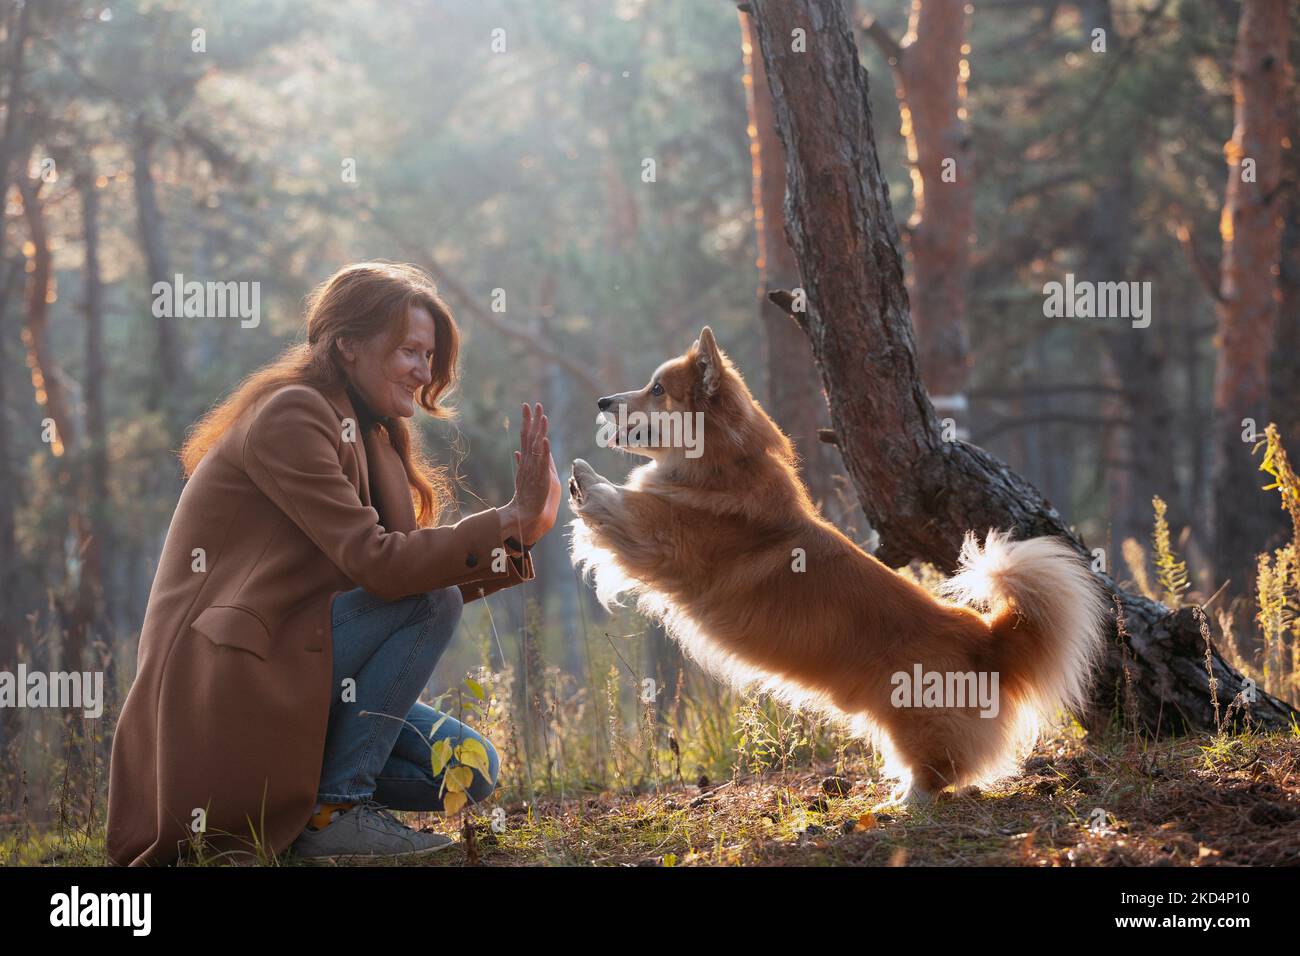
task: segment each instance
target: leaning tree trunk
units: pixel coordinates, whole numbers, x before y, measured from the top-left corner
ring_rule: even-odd
[[[933,407],[919,377],[896,226],[873,137],[866,71],[860,65],[841,0],[750,0],[787,159],[787,232],[800,264],[807,311],[792,313],[809,335],[830,403],[834,434],[866,514],[882,540],[876,556],[895,567],[917,558],[952,571],[967,529],[1009,528],[1019,537],[1058,535],[1089,559],[1093,555],[1039,492],[984,450],[959,441],[943,442]],[[1108,574],[1097,575],[1122,612],[1124,628],[1112,627],[1108,652],[1084,723],[1090,728],[1103,728],[1121,703],[1126,718],[1152,731],[1167,733],[1211,728],[1240,689],[1244,680],[1201,635],[1194,609],[1170,610],[1157,603],[1119,590]],[[1285,728],[1300,713],[1260,691],[1249,711],[1254,722],[1270,728]],[[799,30],[806,39],[806,52],[797,52]],[[1205,667],[1208,653],[1215,686]]]
[[[817,437],[828,412],[807,338],[785,312],[768,300],[768,292],[793,286],[798,280],[798,264],[784,234],[785,159],[772,114],[770,94],[749,16],[741,10],[740,18],[753,189],[753,199],[760,289],[759,316],[764,339],[767,398],[765,406],[794,443],[800,458],[800,473],[813,498],[829,515],[833,499],[833,473],[837,470],[825,445]]]
[[[28,281],[26,315],[23,338],[28,350],[27,360],[35,399],[43,419],[48,418],[54,425],[50,440],[50,453],[58,460],[55,466],[59,486],[73,489],[75,503],[68,514],[69,528],[78,545],[78,554],[83,554],[88,542],[86,530],[78,505],[81,501],[81,477],[73,475],[73,463],[79,461],[80,437],[74,417],[73,401],[66,374],[55,359],[49,331],[49,307],[53,290],[54,268],[49,233],[40,192],[40,181],[19,176],[18,185],[33,251],[33,267]],[[70,595],[66,602],[60,601],[65,633],[62,652],[64,668],[80,671],[85,647],[87,622],[77,595]]]

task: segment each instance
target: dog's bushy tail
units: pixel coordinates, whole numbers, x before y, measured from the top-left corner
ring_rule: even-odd
[[[1013,542],[1007,533],[990,531],[981,550],[973,534],[967,533],[960,556],[958,573],[946,582],[943,593],[959,601],[988,609],[987,619],[996,641],[1002,692],[1011,695],[1020,706],[1021,718],[1036,728],[1062,708],[1079,714],[1085,706],[1092,674],[1103,652],[1107,604],[1104,592],[1082,557],[1062,538],[1042,537]]]

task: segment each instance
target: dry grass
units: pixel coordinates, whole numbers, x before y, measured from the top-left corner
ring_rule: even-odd
[[[409,821],[460,836],[459,845],[422,865],[787,866],[865,865],[894,866],[1115,866],[1300,865],[1300,738],[1271,735],[1178,740],[1148,747],[1091,748],[1064,736],[1032,754],[1023,775],[992,791],[945,797],[929,807],[870,813],[888,792],[870,766],[860,760],[838,777],[826,766],[740,776],[727,782],[680,785],[649,793],[611,792],[573,795],[562,801],[508,802],[501,832],[493,832],[490,807],[461,821],[443,821],[432,815],[408,815]]]

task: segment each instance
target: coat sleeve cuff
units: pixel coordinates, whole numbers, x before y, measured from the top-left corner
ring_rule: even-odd
[[[463,559],[469,582],[501,581],[504,585],[534,578],[531,555],[514,547],[505,540],[511,535],[502,535],[499,509],[490,508],[462,519],[457,526],[464,530],[464,552]]]
[[[469,546],[467,553],[477,548],[487,557],[475,566],[484,569],[484,573],[460,584],[464,601],[469,602],[523,582],[533,580],[536,576],[533,558],[529,552],[511,554],[512,548],[500,539],[500,519],[496,509],[488,509],[463,520],[462,523],[473,522],[474,535],[483,534],[482,539],[471,537],[476,543]],[[503,549],[505,557],[504,570],[496,570],[502,567],[499,552],[494,554],[496,548]]]

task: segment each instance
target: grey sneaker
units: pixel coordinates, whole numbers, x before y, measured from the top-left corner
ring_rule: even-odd
[[[304,862],[382,863],[408,861],[454,845],[455,841],[441,834],[416,831],[402,824],[383,805],[371,800],[365,800],[348,809],[337,813],[325,828],[318,830],[305,829],[291,846],[293,857]]]

